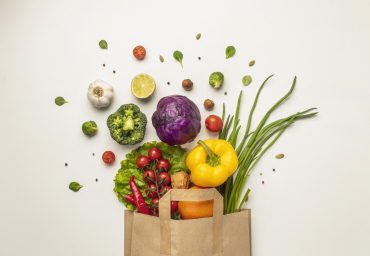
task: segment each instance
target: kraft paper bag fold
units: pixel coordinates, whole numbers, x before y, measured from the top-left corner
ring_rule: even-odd
[[[251,256],[250,217],[250,210],[243,210],[239,212],[222,216],[223,208],[223,199],[216,189],[188,190],[179,190],[173,189],[161,198],[159,205],[160,218],[127,211],[125,213],[125,245],[124,256],[186,256],[190,255],[195,256]],[[207,200],[214,200],[213,217],[188,220],[171,220],[170,201],[205,201]]]

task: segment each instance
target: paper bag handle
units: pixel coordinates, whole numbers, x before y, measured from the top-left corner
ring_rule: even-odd
[[[183,189],[173,189],[168,192],[161,198],[159,202],[160,236],[160,251],[161,255],[171,255],[171,208],[171,201],[201,201],[214,200],[213,207],[213,253],[218,254],[222,253],[222,240],[223,205],[223,199],[220,193],[214,188],[208,189],[201,189],[197,190]]]

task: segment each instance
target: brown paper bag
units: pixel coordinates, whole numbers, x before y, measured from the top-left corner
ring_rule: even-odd
[[[223,215],[223,198],[215,188],[198,190],[172,189],[161,198],[159,204],[160,218],[133,212],[125,211],[124,252],[124,256],[235,256],[251,256],[250,217],[250,210],[243,210],[237,213]],[[199,201],[214,200],[213,217],[188,220],[171,220],[170,201]]]

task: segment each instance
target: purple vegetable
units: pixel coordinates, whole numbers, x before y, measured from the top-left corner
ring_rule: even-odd
[[[190,100],[187,97],[178,95],[173,95],[162,98],[158,103],[157,108],[152,117],[152,122],[159,138],[164,142],[170,145],[181,145],[194,140],[200,131],[201,125],[201,119],[200,112],[197,106]]]

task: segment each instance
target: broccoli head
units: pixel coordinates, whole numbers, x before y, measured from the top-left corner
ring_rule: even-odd
[[[117,142],[122,145],[133,145],[139,143],[144,139],[147,121],[145,114],[141,112],[139,107],[134,104],[125,104],[120,107],[117,111],[109,116],[107,120],[107,125],[110,131],[111,137]]]
[[[214,72],[210,75],[209,79],[209,83],[213,88],[218,89],[222,86],[224,79],[224,75],[220,72]]]
[[[82,124],[82,130],[84,134],[90,137],[94,136],[97,133],[98,129],[97,124],[93,121],[87,121]]]

